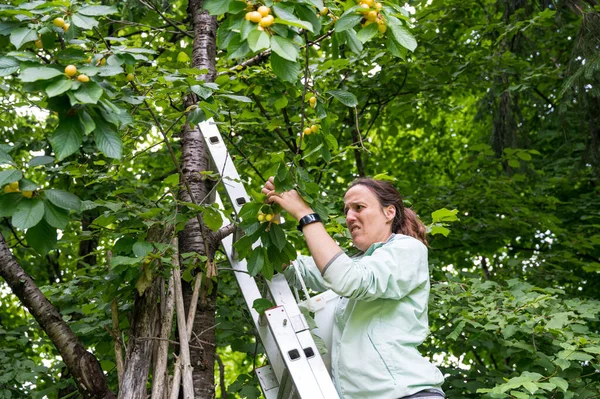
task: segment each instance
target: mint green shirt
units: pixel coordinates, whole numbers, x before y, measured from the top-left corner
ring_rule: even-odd
[[[316,291],[324,291],[330,289],[342,297],[336,306],[331,351],[333,380],[341,399],[397,399],[427,389],[441,389],[444,378],[440,371],[419,353],[417,348],[425,339],[428,333],[428,302],[430,287],[427,254],[427,247],[418,240],[405,235],[393,234],[387,242],[374,244],[360,257],[352,258],[341,252],[332,259],[321,274],[311,257],[300,256],[284,273],[291,284],[297,284],[296,275],[292,267],[297,267],[307,286]]]

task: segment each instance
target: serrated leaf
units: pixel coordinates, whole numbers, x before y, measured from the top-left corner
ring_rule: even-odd
[[[89,16],[98,16],[109,15],[118,13],[118,9],[113,6],[91,5],[93,6],[85,6],[79,9],[77,13]]]
[[[220,97],[225,97],[238,101],[246,103],[250,103],[253,102],[249,97],[237,95],[225,94],[219,94]]]
[[[60,121],[58,126],[55,131],[49,139],[56,156],[59,161],[78,151],[81,145],[83,138],[83,128],[78,118],[76,117],[69,117]]]
[[[63,93],[71,89],[73,82],[71,79],[61,79],[54,82],[47,86],[45,90],[49,98],[50,97],[54,97]]]
[[[16,59],[8,57],[0,57],[0,77],[11,75],[19,70],[20,66],[19,62]]]
[[[270,36],[266,32],[257,30],[252,30],[249,34],[247,39],[249,47],[254,52],[256,52],[270,47]]]
[[[434,223],[447,222],[451,222],[459,220],[457,216],[458,211],[457,209],[449,210],[447,208],[443,208],[432,212],[431,217],[432,215],[432,220]]]
[[[7,164],[12,166],[16,166],[15,162],[9,154],[0,149],[0,165]]]
[[[222,217],[219,211],[212,207],[206,207],[202,213],[202,217],[205,224],[213,231],[217,231],[221,227],[223,222]]]
[[[24,198],[21,193],[7,193],[9,194],[0,195],[0,217],[12,217],[16,209],[19,204]]]
[[[45,197],[52,203],[58,207],[68,210],[80,211],[81,206],[81,202],[79,198],[75,195],[71,193],[61,190],[53,189],[48,190],[44,190]]]
[[[107,157],[115,159],[120,159],[122,156],[122,141],[119,135],[110,124],[99,118],[96,122],[96,127],[94,131],[94,139],[99,150]]]
[[[34,226],[28,229],[25,238],[28,244],[41,255],[43,256],[56,247],[57,241],[57,230],[43,220],[42,220]]]
[[[226,13],[229,9],[230,4],[233,0],[205,0],[203,3],[203,8],[208,11],[212,15],[220,15]]]
[[[132,250],[136,257],[142,258],[153,251],[154,248],[152,244],[145,241],[138,241],[133,245]]]
[[[96,83],[91,81],[81,85],[79,89],[74,92],[74,95],[77,100],[84,104],[97,104],[101,97],[103,93],[103,89]]]
[[[204,99],[205,99],[209,98],[212,94],[214,92],[210,89],[202,85],[194,85],[190,87],[191,91],[199,96]]]
[[[273,36],[271,40],[271,47],[273,51],[283,58],[292,62],[296,61],[299,53],[299,49],[297,47],[295,43],[288,39],[278,36]]]
[[[206,120],[207,119],[206,115],[203,110],[199,108],[194,109],[188,113],[187,122],[194,125],[202,122]]]
[[[63,75],[63,71],[50,67],[34,67],[22,70],[18,78],[23,82],[34,82],[40,80],[46,80],[54,78],[58,76]]]
[[[265,260],[263,251],[263,247],[256,247],[251,253],[247,260],[248,266],[248,272],[253,276],[257,276],[262,269],[264,265],[264,260]]]
[[[80,12],[78,13],[74,13],[72,16],[72,23],[83,30],[90,30],[98,26],[98,21],[94,18],[88,16],[82,15],[80,10]]]
[[[350,49],[350,50],[356,54],[360,54],[363,50],[363,46],[362,42],[358,39],[357,35],[354,29],[350,29],[345,31],[341,34],[343,34]]]
[[[270,226],[269,233],[271,240],[279,251],[283,251],[283,250],[286,245],[287,241],[286,236],[282,228],[277,224],[272,223]]]
[[[23,176],[22,172],[20,170],[8,169],[10,170],[0,171],[0,187],[1,187],[9,183],[15,182],[20,180]]]
[[[181,51],[180,51],[177,56],[177,61],[181,63],[186,63],[190,61],[190,59],[188,55],[185,52]]]
[[[551,377],[548,381],[556,385],[556,387],[557,387],[564,392],[566,392],[568,390],[569,384],[566,380],[560,377]]]
[[[278,17],[275,21],[275,23],[285,24],[287,25],[299,27],[307,30],[313,33],[313,27],[311,23],[306,21],[301,20],[294,15],[294,9],[292,5],[277,4],[273,6],[273,13]]]
[[[362,29],[357,33],[357,37],[362,43],[366,43],[367,41],[371,39],[378,34],[379,31],[377,23],[372,23]]]
[[[334,29],[335,29],[335,32],[343,32],[347,30],[351,29],[362,20],[362,16],[352,12],[343,15],[336,21]]]
[[[275,53],[271,53],[270,57],[272,69],[276,76],[285,81],[291,82],[295,82],[297,79],[300,71],[300,67],[299,63],[286,60],[281,57]]]
[[[12,219],[12,225],[22,230],[30,228],[38,224],[42,219],[44,215],[44,203],[36,198],[34,199],[26,199],[20,202],[13,214]]]
[[[392,36],[396,42],[405,48],[411,51],[415,50],[417,46],[417,43],[413,35],[403,26],[399,24],[397,25],[389,25],[389,29],[391,30]]]
[[[21,48],[24,44],[29,42],[38,40],[38,35],[36,30],[25,27],[21,27],[23,28],[18,28],[12,31],[10,37],[10,42],[15,46],[17,50]]]
[[[339,101],[343,103],[345,105],[349,107],[355,107],[358,105],[358,101],[356,97],[351,93],[347,91],[343,90],[330,90],[326,93],[330,94]]]
[[[48,201],[45,205],[44,219],[49,225],[62,230],[66,228],[68,224],[69,220],[69,215],[67,211],[58,207],[54,205]]]
[[[443,226],[439,225],[435,225],[431,227],[430,234],[432,235],[441,234],[445,236],[446,237],[449,235],[450,231],[449,229]]]

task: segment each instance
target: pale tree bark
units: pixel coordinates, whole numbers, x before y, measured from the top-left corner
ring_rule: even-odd
[[[0,276],[4,278],[13,292],[36,320],[58,350],[63,360],[73,377],[79,391],[84,398],[105,399],[112,399],[116,397],[108,388],[105,376],[98,361],[93,354],[87,352],[77,337],[65,322],[55,307],[50,303],[31,278],[16,261],[9,249],[2,235],[0,233]]]
[[[155,276],[149,287],[148,286],[140,296],[136,289],[133,313],[126,356],[125,370],[120,384],[119,399],[146,399],[148,395],[146,386],[150,368],[155,335],[161,315],[159,303],[160,293],[164,285],[161,277]],[[172,230],[168,228],[161,230],[162,226],[156,225],[148,233],[147,242],[167,242]]]
[[[169,280],[162,321],[160,335],[161,340],[159,346],[156,364],[153,370],[152,389],[152,394],[151,399],[163,399],[168,391],[168,372],[167,368],[168,358],[169,340],[172,328],[172,324],[174,311],[174,280],[172,276]]]
[[[203,299],[197,308],[193,326],[193,330],[197,335],[201,331],[208,331],[202,338],[208,345],[204,344],[202,349],[197,345],[190,349],[191,362],[193,369],[194,392],[196,398],[209,399],[214,398],[214,371],[215,339],[214,330],[216,293],[216,288],[212,295]],[[181,180],[189,183],[191,194],[181,189],[180,196],[183,201],[202,201],[208,196],[212,188],[210,182],[203,180],[200,172],[210,170],[210,165],[204,141],[198,128],[191,128],[187,123],[183,130],[181,140],[182,151],[181,162],[182,175]],[[192,67],[200,69],[207,69],[206,74],[198,76],[199,80],[210,82],[214,81],[216,74],[216,33],[217,25],[216,18],[202,11],[202,0],[190,0],[188,4],[188,13],[193,24],[194,36],[192,55]],[[213,258],[214,254],[212,249],[216,246],[210,241],[215,239],[208,229],[193,218],[179,235],[181,253],[194,252]],[[190,308],[192,289],[189,285],[185,283],[183,290],[186,309]],[[193,104],[197,100],[191,94],[186,100],[186,107]],[[215,273],[214,266],[206,271],[207,278],[211,278]],[[212,199],[206,199],[204,203],[209,203]],[[208,265],[214,265],[211,261]]]

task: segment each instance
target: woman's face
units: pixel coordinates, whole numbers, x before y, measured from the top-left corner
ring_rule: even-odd
[[[382,209],[377,197],[367,186],[359,184],[350,188],[345,195],[344,199],[345,205],[346,222],[354,243],[355,247],[362,251],[366,250],[374,243],[387,241],[392,232],[391,229],[393,219],[395,215],[395,209],[392,205]]]

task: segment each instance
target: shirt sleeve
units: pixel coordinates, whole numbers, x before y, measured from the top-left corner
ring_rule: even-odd
[[[324,286],[341,296],[368,301],[380,298],[393,299],[400,299],[407,295],[417,288],[426,286],[429,280],[429,273],[427,259],[427,248],[419,241],[411,237],[402,237],[385,244],[376,250],[369,256],[364,256],[358,259],[353,259],[344,254],[337,257],[324,272],[323,276]]]
[[[306,286],[311,289],[318,292],[322,292],[327,290],[324,280],[312,257],[308,256],[303,256],[301,255],[289,266],[284,270],[284,274],[289,284],[293,285],[297,288],[301,288],[301,284],[298,280],[295,268],[297,268]]]

